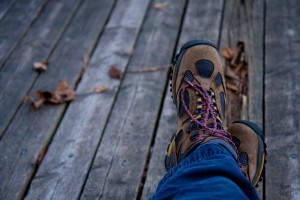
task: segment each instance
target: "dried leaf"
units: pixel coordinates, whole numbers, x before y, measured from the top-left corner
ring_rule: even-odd
[[[45,91],[37,90],[35,94],[37,98],[37,100],[29,96],[25,96],[24,99],[26,100],[30,100],[34,109],[38,109],[39,108],[45,103],[59,104],[73,100],[75,97],[75,91],[72,90],[68,88],[67,82],[64,80],[63,80],[57,85],[56,90],[52,91]]]
[[[40,72],[46,71],[49,63],[47,60],[43,60],[45,61],[38,62],[34,62],[33,65],[34,69]]]
[[[103,93],[107,91],[108,90],[108,86],[104,85],[101,85],[96,87],[93,89],[94,94],[95,93]]]
[[[49,99],[48,100],[49,102],[54,103],[54,104],[67,102],[73,100],[75,97],[75,91],[72,90],[68,88],[68,86],[66,80],[62,80],[58,85],[56,90],[52,93],[52,97]]]
[[[241,93],[245,94],[247,93],[248,77],[248,64],[245,59],[245,54],[244,43],[240,41],[239,41],[236,46],[237,47],[227,47],[222,50],[221,54],[225,59],[225,71],[224,69],[226,80],[226,88],[230,90],[231,90],[237,94]]]
[[[57,85],[56,90],[57,91],[61,91],[62,92],[68,90],[68,85],[66,80],[61,80],[63,81],[59,81],[61,82]]]
[[[235,49],[236,49],[234,56],[231,61],[230,64],[233,67],[237,67],[241,64],[242,65],[245,60],[244,42],[239,41],[237,44],[237,45]]]
[[[165,70],[169,68],[170,67],[149,67],[141,69],[136,69],[128,70],[128,73],[145,73],[159,71]]]
[[[165,3],[161,2],[157,2],[159,3],[155,3],[154,8],[158,9],[159,10],[165,9],[166,8],[168,4],[164,2]]]
[[[224,73],[226,78],[238,79],[239,80],[240,79],[236,72],[233,68],[229,66],[225,66],[225,68]]]
[[[38,109],[44,104],[44,100],[40,99],[41,100],[38,100],[34,102],[32,102],[32,108],[34,109]]]
[[[121,79],[123,74],[122,73],[122,72],[113,65],[113,67],[112,65],[109,71],[109,76],[112,78],[117,79]]]
[[[241,92],[238,86],[235,84],[227,82],[226,85],[226,89],[232,90],[233,91],[237,94],[239,94]]]
[[[237,50],[236,49],[236,48],[225,47],[221,52],[221,56],[225,58],[225,59],[230,61],[230,60],[234,58],[235,55]]]
[[[27,95],[24,97],[25,102],[26,101],[30,101],[31,103],[32,108],[34,109],[38,109],[43,105],[45,100],[44,99],[40,99],[36,100],[32,97]]]

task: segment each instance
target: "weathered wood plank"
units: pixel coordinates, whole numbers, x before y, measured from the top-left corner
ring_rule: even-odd
[[[166,172],[164,165],[164,161],[166,153],[167,147],[169,144],[171,136],[176,132],[177,123],[176,112],[176,108],[174,104],[170,94],[167,93],[164,101],[162,113],[160,117],[159,124],[157,131],[154,145],[151,151],[151,158],[148,171],[146,177],[146,181],[144,186],[143,191],[142,199],[149,199],[155,192],[159,182],[165,174]]]
[[[62,33],[65,29],[77,7],[80,1],[81,0],[74,0],[66,2],[55,0],[49,2],[45,7],[44,11],[40,15],[39,17],[28,31],[26,35],[18,45],[16,49],[7,61],[1,70],[0,77],[0,138],[2,138],[6,128],[9,124],[22,101],[24,96],[37,78],[38,74],[34,70],[32,66],[33,62],[40,61],[47,59],[59,40]]]
[[[243,41],[245,46],[246,60],[248,63],[248,104],[248,110],[246,110],[245,114],[239,113],[232,116],[230,122],[227,120],[228,125],[233,121],[240,120],[241,118],[249,120],[255,123],[260,127],[263,128],[263,73],[264,69],[263,56],[264,41],[263,43],[264,33],[264,2],[259,0],[251,1],[244,1],[228,0],[225,2],[225,6],[220,45],[220,50],[226,47],[235,47],[238,41]],[[263,199],[263,183],[262,181],[257,189],[260,199]],[[231,104],[227,102],[227,112],[231,110],[235,111],[237,105]],[[233,91],[227,90],[228,96],[230,92],[235,95]]]
[[[137,199],[138,192],[151,142],[158,112],[166,79],[166,71],[151,72],[153,73],[126,74],[122,83],[120,91],[115,103],[94,161],[83,193],[80,199]],[[129,70],[146,68],[156,66],[167,67],[173,52],[173,48],[176,42],[177,32],[179,28],[182,14],[184,9],[185,1],[173,1],[169,0],[165,9],[158,10],[154,8],[155,3],[160,1],[153,1],[148,12],[144,25],[136,46],[136,53],[133,57],[128,67]]]
[[[262,127],[263,123],[263,75],[263,45],[264,13],[264,1],[242,1],[230,0],[225,2],[225,8],[222,31],[220,45],[220,50],[226,47],[235,47],[238,41],[243,41],[245,45],[245,51],[248,64],[249,87],[248,96],[248,105],[249,109],[245,117]],[[234,121],[240,119],[232,119]],[[241,113],[239,117],[242,117]]]
[[[300,28],[299,24],[300,18],[300,6],[299,1],[294,0],[286,1],[278,1],[267,1],[266,10],[266,26],[265,49],[265,131],[268,148],[267,166],[266,171],[266,199],[300,199],[300,137],[299,133],[300,127],[300,119],[299,115],[300,111],[300,87],[299,83],[300,71],[300,59],[299,55],[300,45]]]
[[[0,160],[1,164],[0,177],[1,182],[0,189],[0,199],[18,199],[22,197],[26,191],[27,187],[41,160],[53,135],[64,112],[65,105],[51,106],[46,106],[42,109],[37,111],[33,111],[28,104],[22,105],[8,129],[0,142]],[[96,43],[112,7],[113,2],[108,0],[106,1],[83,1],[81,5],[75,14],[50,58],[51,67],[50,65],[46,73],[41,74],[39,78],[35,83],[29,95],[34,95],[34,92],[38,89],[54,88],[59,81],[66,78],[70,84],[70,87],[74,87],[83,63],[82,58],[83,54],[92,50]],[[46,174],[50,177],[54,174]]]
[[[200,3],[196,0],[190,0],[186,11],[180,36],[179,44],[177,47],[177,51],[186,42],[193,39],[203,39],[210,40],[217,45],[219,37],[222,15],[223,1],[216,0],[212,1],[207,1]],[[142,199],[148,199],[153,195],[160,180],[166,172],[164,166],[164,158],[166,154],[166,150],[170,140],[171,136],[175,133],[177,125],[177,114],[175,106],[172,101],[170,93],[167,93],[165,97],[162,113],[159,120],[159,125],[157,131],[148,171],[146,178],[146,182],[144,187]]]
[[[133,48],[143,21],[150,0],[131,0],[129,1],[118,1],[105,28],[97,47],[93,54],[90,65],[85,74],[77,90],[78,93],[85,93],[91,91],[96,86],[104,84],[109,85],[110,89],[107,93],[90,95],[71,103],[65,114],[60,126],[48,150],[44,160],[32,182],[29,192],[26,199],[77,199],[80,194],[81,188],[84,184],[91,164],[99,143],[104,128],[116,95],[121,80],[109,78],[108,74],[109,68],[114,65],[124,72],[130,57],[130,53]]]
[[[45,4],[47,0],[37,0],[33,1],[17,1],[7,13],[3,17],[0,22],[0,28],[1,26],[0,33],[0,69],[4,62],[17,44],[28,29],[33,21],[38,15],[41,10]]]
[[[14,3],[16,0],[2,0],[0,3],[0,21],[2,18],[7,12]]]

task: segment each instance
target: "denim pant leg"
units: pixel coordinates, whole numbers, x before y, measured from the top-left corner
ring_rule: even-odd
[[[244,176],[233,157],[226,148],[218,144],[205,144],[196,149],[192,154],[183,160],[180,164],[168,171],[159,184],[156,192],[151,199],[223,199],[258,199],[257,193],[249,181]]]

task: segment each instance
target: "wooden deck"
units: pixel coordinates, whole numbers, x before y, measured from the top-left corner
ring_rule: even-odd
[[[168,82],[169,64],[182,44],[192,39],[207,39],[218,45],[218,49],[235,46],[238,41],[244,41],[249,80],[248,101],[241,116],[255,122],[265,131],[268,153],[265,177],[257,190],[262,199],[300,199],[300,86],[297,81],[300,76],[300,25],[300,5],[297,0],[275,1],[215,0],[204,1],[194,0],[70,0],[66,1],[56,0],[0,0],[0,196],[0,200],[26,199],[30,200],[43,199],[148,199],[154,192],[158,182],[165,173],[163,163],[167,145],[176,127],[176,111],[168,91]],[[31,109],[30,103],[24,100],[24,95],[34,96],[36,91],[54,89],[59,82],[65,79],[77,95],[72,102],[56,105],[45,105],[37,110]],[[46,72],[38,73],[32,68],[33,62],[46,60],[50,63]],[[122,79],[113,79],[107,73],[113,65],[123,73]],[[100,85],[108,85],[109,91],[99,94],[93,94],[92,89]],[[83,55],[89,55],[90,59],[87,69],[83,59]],[[146,71],[154,68],[161,68],[152,72]]]

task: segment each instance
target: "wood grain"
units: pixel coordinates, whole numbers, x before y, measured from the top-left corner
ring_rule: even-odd
[[[7,12],[9,10],[16,0],[2,0],[0,3],[0,21],[2,18]]]
[[[1,163],[0,178],[2,183],[0,186],[0,199],[20,199],[26,191],[29,183],[43,157],[59,123],[64,113],[65,105],[49,106],[44,106],[41,110],[33,111],[28,104],[23,104],[19,110],[4,136],[0,142],[0,157]],[[54,89],[57,83],[66,77],[71,88],[75,86],[75,83],[83,65],[83,54],[90,52],[96,43],[112,7],[113,2],[109,1],[99,1],[95,2],[88,1],[84,1],[72,19],[49,60],[51,64],[48,69],[46,74],[41,74],[31,90],[29,95],[33,95],[37,89]],[[46,174],[50,177],[54,174]]]
[[[264,12],[264,1],[242,1],[230,0],[225,2],[225,8],[222,31],[220,45],[220,50],[226,47],[235,47],[238,41],[243,41],[245,45],[245,51],[248,64],[249,87],[248,96],[248,107],[247,114],[244,115],[245,118],[250,120],[262,127],[263,123],[263,49],[263,44]],[[229,124],[233,121],[238,120],[243,117],[240,112],[239,118],[234,118],[229,122]],[[235,105],[231,105],[233,110]]]
[[[265,129],[268,148],[268,152],[266,174],[266,199],[300,199],[300,137],[299,133],[300,127],[300,119],[299,115],[300,111],[300,87],[299,83],[300,71],[300,59],[299,55],[300,45],[300,28],[299,24],[300,10],[300,4],[297,0],[283,1],[267,1],[266,10],[266,24],[265,47]]]
[[[84,184],[99,143],[104,128],[120,84],[120,80],[111,78],[108,74],[109,69],[113,65],[121,71],[125,71],[128,62],[130,58],[130,54],[137,38],[142,22],[150,1],[131,0],[129,1],[118,1],[116,4],[102,35],[85,74],[77,89],[77,93],[85,93],[92,90],[95,86],[104,84],[109,85],[109,91],[101,94],[96,94],[83,97],[76,100],[70,104],[48,150],[44,160],[32,182],[29,192],[26,199],[77,199]],[[108,6],[98,3],[104,7]],[[57,152],[60,152],[59,157]],[[47,175],[52,174],[52,176]]]
[[[55,0],[48,3],[45,7],[43,11],[24,37],[10,57],[6,62],[0,72],[0,129],[0,137],[1,139],[6,129],[18,108],[23,101],[23,98],[39,75],[39,74],[34,71],[33,66],[33,62],[45,60],[50,56],[51,52],[55,47],[72,16],[79,4],[80,0],[74,0],[66,2]],[[50,69],[52,65],[50,62]]]
[[[187,10],[184,17],[183,26],[181,30],[179,42],[177,49],[179,52],[180,47],[186,42],[193,39],[204,39],[209,40],[216,44],[218,43],[219,36],[222,17],[222,13],[223,1],[216,0],[212,1],[206,1],[200,4],[195,0],[190,0],[187,6]],[[144,188],[142,199],[149,199],[154,193],[159,181],[165,173],[164,162],[164,158],[166,154],[167,145],[169,144],[171,136],[175,133],[177,125],[177,114],[175,106],[171,98],[171,94],[167,93],[164,100],[163,109],[159,121],[159,125],[157,131],[148,171]]]
[[[263,77],[264,65],[263,56],[264,40],[263,42],[264,34],[264,2],[259,0],[251,1],[246,1],[226,0],[225,7],[222,30],[220,45],[220,51],[226,47],[235,47],[238,42],[243,41],[245,46],[246,60],[248,63],[248,92],[246,106],[245,110],[242,109],[242,97],[236,95],[233,91],[227,90],[227,96],[226,113],[232,115],[226,117],[228,126],[234,121],[242,119],[250,120],[255,123],[261,128],[263,129]],[[262,181],[256,189],[259,195],[260,199],[263,199],[263,186],[264,182]],[[242,111],[238,113],[233,113],[238,110]]]
[[[26,32],[45,4],[48,0],[36,0],[31,2],[23,1],[17,1],[7,12],[3,17],[0,22],[0,28],[1,26],[0,33],[0,69],[4,62],[13,50],[22,37]]]
[[[166,71],[156,71],[158,72],[133,74],[126,73],[110,117],[106,127],[86,184],[81,199],[136,199],[140,185],[151,142],[160,104],[166,78]],[[168,6],[164,9],[159,10],[153,7],[157,1],[153,1],[147,14],[141,33],[137,42],[134,55],[127,70],[142,69],[152,66],[167,66],[170,61],[175,43],[185,2],[186,1],[165,1]]]

